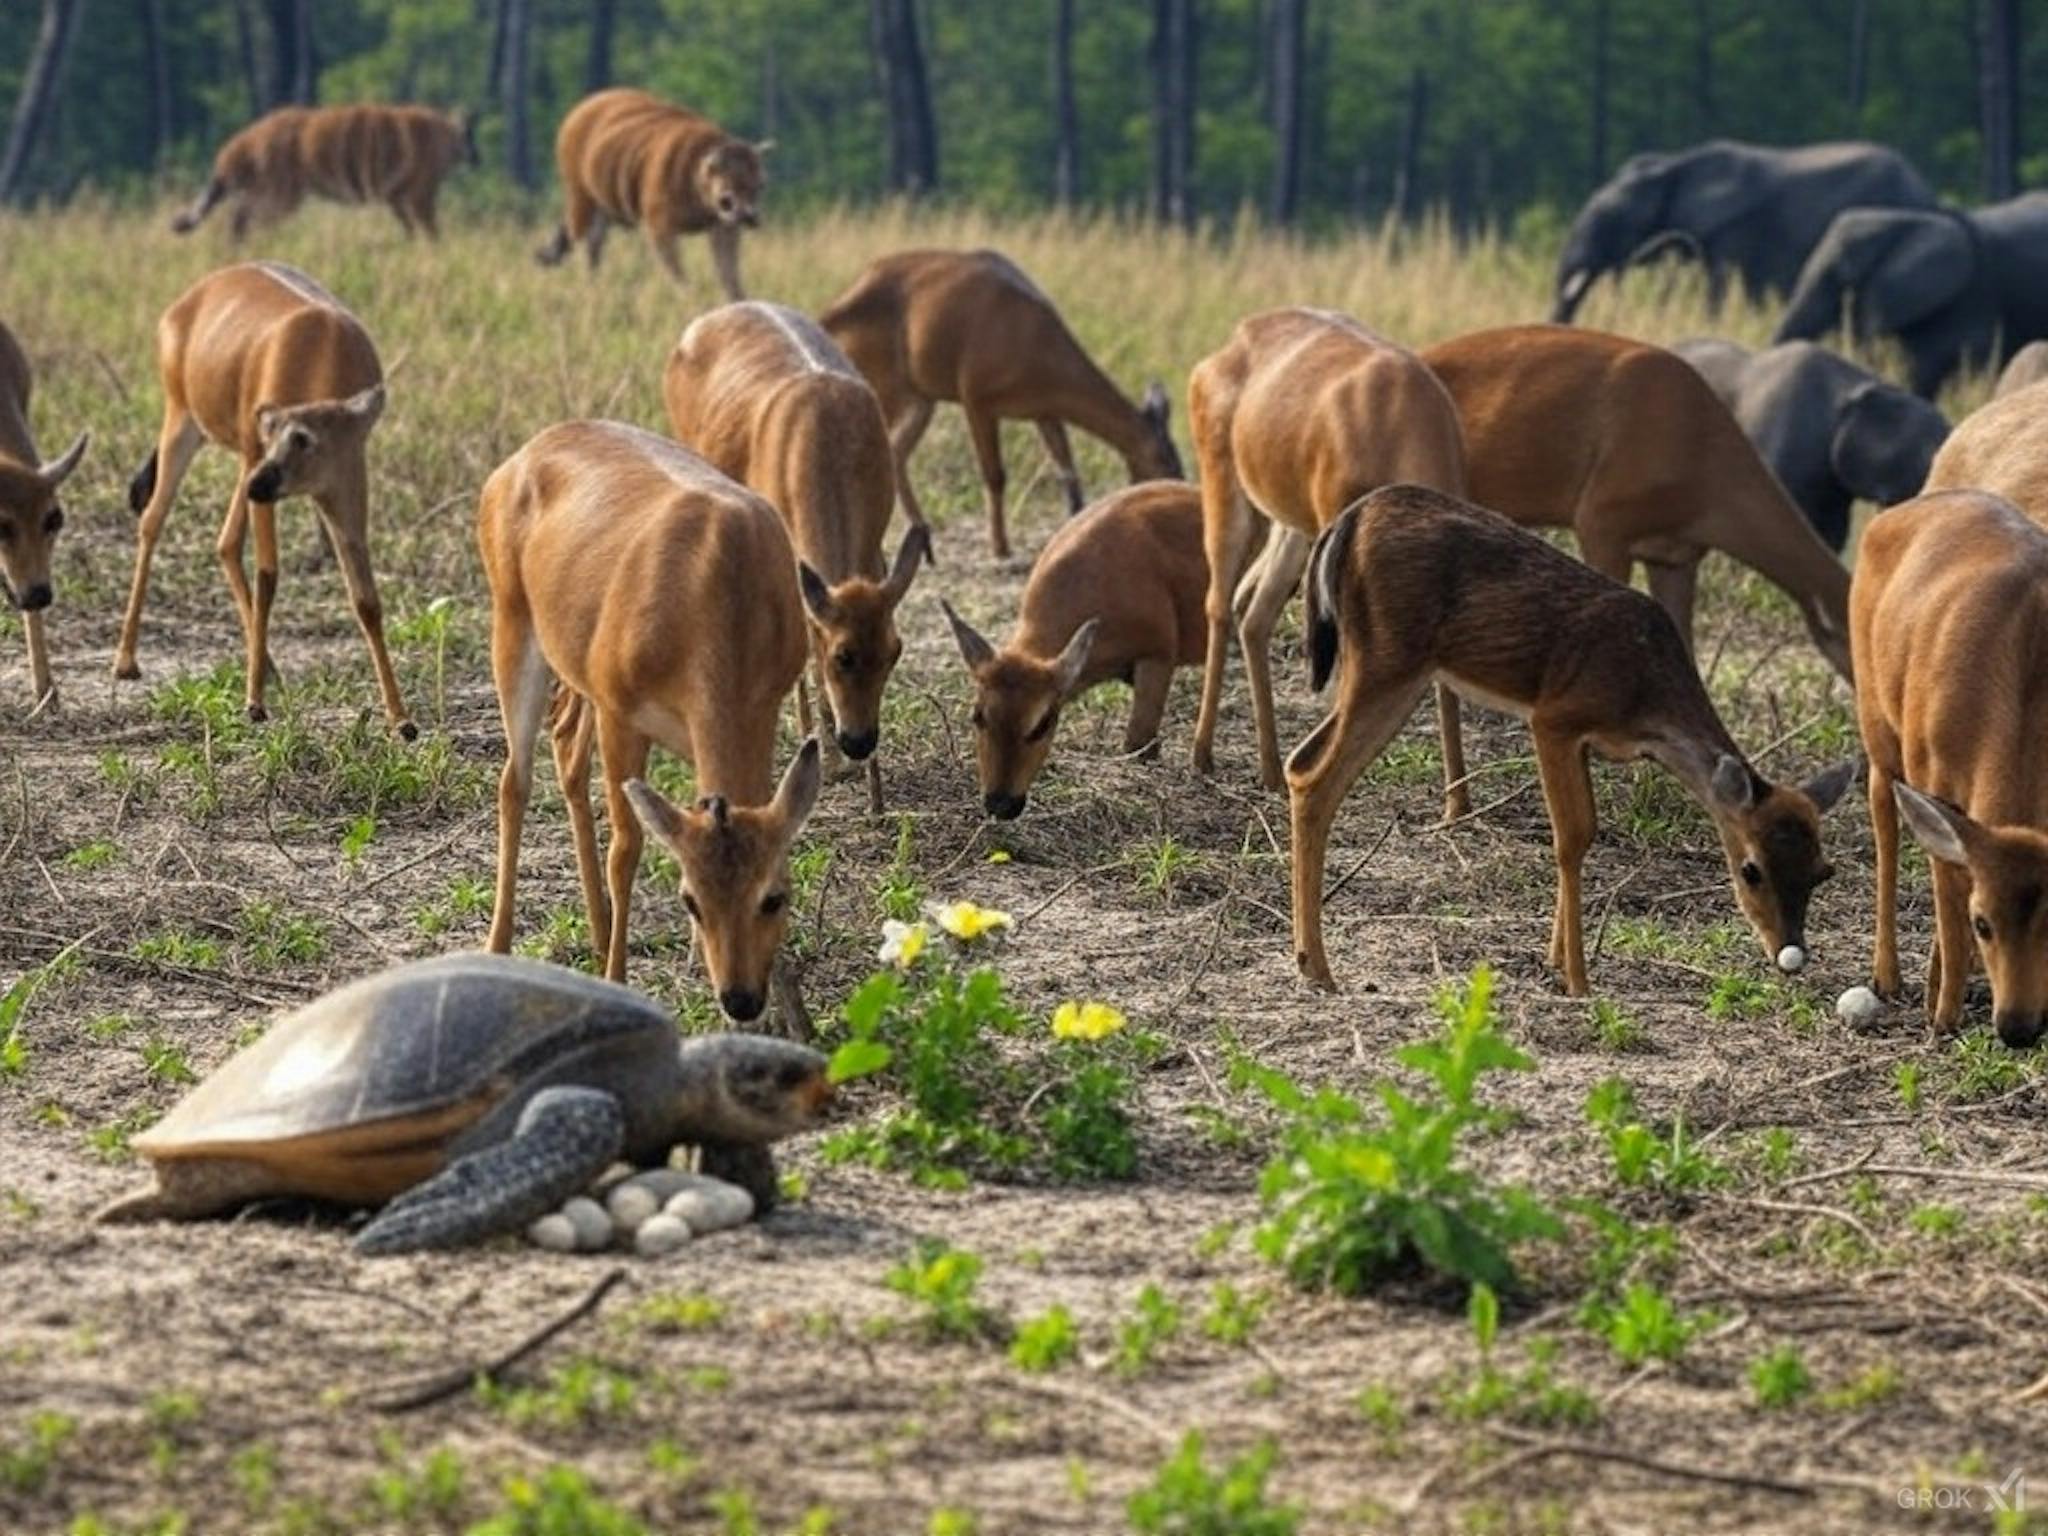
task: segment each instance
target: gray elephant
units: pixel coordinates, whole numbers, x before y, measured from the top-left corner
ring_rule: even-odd
[[[1857,208],[1837,216],[1807,262],[1774,340],[1817,339],[1836,329],[1847,303],[1851,328],[1858,337],[1896,336],[1907,357],[1910,388],[1930,399],[1960,366],[1997,366],[2028,341],[2048,336],[2048,193],[2032,193],[1970,211]]]
[[[1553,322],[1569,323],[1594,281],[1671,247],[1683,250],[1706,265],[1712,297],[1717,304],[1731,271],[1752,298],[1791,291],[1805,260],[1837,212],[1855,206],[1933,207],[1935,196],[1911,165],[1894,150],[1866,142],[1831,142],[1786,149],[1715,139],[1681,152],[1637,154],[1589,198],[1568,232],[1558,266]]]
[[[2036,340],[2028,343],[2015,352],[1999,376],[1994,392],[1994,398],[2006,395],[2048,378],[2048,340]]]
[[[1852,503],[1859,498],[1887,507],[1919,495],[1933,457],[1950,432],[1950,424],[1936,407],[1832,352],[1809,342],[1791,342],[1755,352],[1723,340],[1691,340],[1672,348],[1697,369],[1734,415],[1764,460],[1825,542],[1839,554],[1847,540]]]

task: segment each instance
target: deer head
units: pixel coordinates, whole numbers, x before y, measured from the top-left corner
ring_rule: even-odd
[[[1832,876],[1833,870],[1821,850],[1819,819],[1840,797],[1857,769],[1854,762],[1837,765],[1797,789],[1772,785],[1736,756],[1724,754],[1716,762],[1709,783],[1708,808],[1719,830],[1738,903],[1769,958],[1788,975],[1802,970],[1807,961],[1805,918],[1813,889]]]
[[[264,404],[256,412],[256,430],[264,456],[248,477],[247,492],[252,500],[271,504],[294,494],[338,494],[360,486],[365,440],[384,410],[387,394],[381,381],[343,400],[325,400],[287,406]]]
[[[46,607],[52,602],[51,560],[54,543],[65,522],[57,491],[79,464],[90,438],[82,432],[58,459],[30,467],[0,458],[0,586],[13,607],[32,612]]]
[[[874,752],[879,742],[880,706],[884,686],[904,649],[893,618],[929,546],[929,533],[923,526],[913,526],[900,545],[888,577],[880,583],[858,576],[830,587],[809,563],[799,561],[799,586],[821,660],[824,689],[829,700],[838,745],[849,759],[864,760]]]
[[[1061,708],[1079,685],[1101,620],[1092,618],[1080,626],[1057,657],[1048,662],[1012,648],[998,651],[942,600],[941,604],[975,685],[976,699],[973,714],[978,775],[987,814],[1002,820],[1014,819],[1024,811],[1029,791],[1048,755]]]

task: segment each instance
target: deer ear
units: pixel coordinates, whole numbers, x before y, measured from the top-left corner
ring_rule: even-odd
[[[928,556],[930,542],[928,529],[921,524],[912,526],[900,544],[889,575],[884,586],[884,592],[891,607],[900,603],[915,577],[918,567]]]
[[[1717,760],[1710,779],[1710,789],[1717,808],[1729,813],[1739,813],[1749,810],[1755,803],[1755,789],[1753,776],[1749,768],[1737,757],[1724,753]]]
[[[1812,800],[1818,812],[1825,813],[1836,803],[1857,774],[1860,764],[1853,758],[1822,772],[1802,786],[1800,791]]]
[[[831,622],[835,607],[829,588],[821,575],[807,562],[798,560],[798,575],[800,591],[806,608],[815,620],[822,624]]]
[[[39,467],[38,474],[48,488],[54,490],[64,482],[78,466],[89,443],[89,433],[81,432],[69,447],[57,459],[44,463]]]
[[[1071,695],[1085,668],[1101,623],[1099,616],[1088,620],[1078,628],[1058,657],[1054,669],[1056,683],[1062,697]]]
[[[372,425],[381,417],[386,403],[386,389],[381,380],[350,397],[344,403],[344,408],[353,416],[359,419],[365,427]]]
[[[817,736],[808,737],[784,773],[771,807],[782,823],[784,839],[793,840],[806,822],[816,803],[821,783],[821,748]]]
[[[947,601],[941,597],[940,604],[948,620],[964,661],[971,671],[984,667],[994,659],[994,649],[987,640],[955,612]]]
[[[259,439],[266,442],[275,437],[282,428],[284,421],[284,409],[274,404],[266,403],[258,406],[255,419]]]
[[[1967,845],[1979,828],[1963,811],[1947,802],[1917,791],[1901,781],[1895,781],[1893,787],[1896,803],[1914,837],[1931,856],[1949,863],[1962,865],[1967,863]]]
[[[681,835],[682,816],[668,799],[643,780],[634,778],[626,780],[622,787],[639,820],[649,833],[667,843],[673,844]]]

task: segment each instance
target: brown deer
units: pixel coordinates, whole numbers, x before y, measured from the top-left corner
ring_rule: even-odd
[[[773,148],[773,140],[753,143],[729,134],[711,120],[636,89],[618,87],[589,94],[566,114],[558,131],[556,151],[565,204],[564,219],[549,242],[535,254],[542,265],[558,265],[576,243],[584,243],[589,269],[596,270],[608,225],[641,226],[662,267],[678,282],[684,281],[676,244],[682,234],[706,233],[722,288],[729,300],[743,299],[738,260],[741,231],[757,226],[764,178],[761,158]]]
[[[885,257],[872,265],[819,316],[822,324],[874,388],[889,425],[895,456],[897,491],[912,523],[926,522],[908,474],[908,461],[941,400],[961,404],[983,479],[992,553],[1002,559],[1011,553],[1004,514],[1006,479],[998,434],[1002,419],[1034,422],[1062,482],[1071,513],[1085,501],[1066,431],[1069,422],[1099,438],[1122,455],[1134,481],[1181,477],[1182,467],[1168,428],[1169,405],[1163,388],[1154,382],[1138,405],[1132,404],[1089,357],[1047,296],[1009,259],[994,251],[911,250]]]
[[[1153,756],[1174,668],[1200,663],[1205,653],[1207,568],[1203,555],[1201,493],[1185,483],[1161,481],[1123,488],[1086,509],[1054,533],[1032,568],[1015,628],[999,651],[941,600],[976,689],[973,716],[979,781],[987,814],[1006,821],[1020,815],[1050,750],[1060,712],[1069,699],[1107,679],[1130,682],[1133,694],[1122,751]]]
[[[1344,512],[1319,538],[1310,563],[1308,644],[1316,689],[1338,670],[1334,708],[1292,753],[1287,765],[1293,837],[1292,902],[1297,965],[1313,983],[1334,986],[1322,939],[1323,880],[1328,834],[1343,795],[1399,729],[1431,681],[1528,720],[1552,828],[1559,884],[1548,960],[1574,997],[1587,993],[1579,872],[1597,826],[1587,752],[1618,760],[1649,757],[1670,771],[1712,817],[1722,842],[1738,903],[1771,960],[1792,973],[1806,964],[1805,920],[1812,889],[1832,873],[1821,851],[1819,817],[1846,788],[1855,765],[1838,765],[1798,790],[1773,785],[1754,770],[1724,728],[1667,613],[1648,598],[1600,574],[1496,514],[1426,488],[1402,485],[1376,491]]]
[[[1430,347],[1420,354],[1456,401],[1465,437],[1468,495],[1525,526],[1570,527],[1586,564],[1624,584],[1637,560],[1646,566],[1651,594],[1668,610],[1690,649],[1698,563],[1716,549],[1762,574],[1798,604],[1816,646],[1844,679],[1851,675],[1846,616],[1849,576],[1764,464],[1728,409],[1690,363],[1658,346],[1574,327],[1527,325],[1480,331]]]
[[[1206,665],[1192,757],[1196,770],[1210,773],[1232,618],[1235,611],[1252,699],[1263,785],[1276,790],[1283,782],[1272,698],[1270,638],[1279,613],[1301,579],[1311,540],[1353,500],[1381,486],[1405,481],[1461,495],[1466,484],[1458,416],[1444,388],[1414,354],[1339,313],[1285,307],[1241,320],[1228,343],[1195,366],[1189,384],[1190,417],[1202,487],[1208,580]],[[1455,699],[1438,690],[1446,775],[1446,816],[1463,814],[1467,801]],[[1256,566],[1239,580],[1253,540],[1255,509],[1275,525]]]
[[[28,358],[11,331],[0,323],[0,588],[22,616],[25,632],[33,703],[40,706],[53,697],[54,689],[42,616],[53,600],[52,552],[65,520],[57,492],[82,459],[90,438],[82,431],[59,458],[45,463],[37,454],[28,420],[32,378]]]
[[[1930,493],[1877,515],[1863,535],[1850,599],[1860,730],[1869,761],[1868,791],[1878,877],[1874,965],[1876,990],[1896,997],[1901,985],[1896,926],[1900,815],[1932,858],[1937,931],[1926,983],[1928,1017],[1936,1030],[1954,1030],[1961,1022],[1964,991],[1979,954],[1990,977],[1996,1030],[2009,1047],[2032,1046],[2048,1021],[2048,761],[2041,749],[2041,722],[2048,712],[2048,534],[2001,497],[1977,490]]]
[[[2048,527],[2048,380],[2000,393],[1958,424],[1932,462],[1924,489],[1928,492],[1968,489],[1987,491],[2007,499],[2037,523]]]
[[[243,464],[217,543],[217,552],[239,614],[247,645],[246,702],[251,720],[266,719],[265,691],[270,671],[268,633],[279,570],[275,505],[289,495],[310,496],[334,549],[375,669],[388,722],[407,741],[418,734],[403,705],[384,637],[381,602],[369,560],[367,438],[386,405],[378,354],[365,328],[334,296],[303,272],[275,262],[255,262],[222,268],[197,282],[166,311],[158,326],[158,362],[166,406],[157,447],[130,485],[130,505],[140,516],[135,572],[112,671],[118,679],[140,677],[136,651],[153,554],[183,477],[202,442],[208,439],[239,454]],[[242,561],[251,524],[256,544],[253,594]]]
[[[798,1021],[802,1012],[776,958],[789,918],[788,850],[814,805],[820,781],[819,748],[809,741],[774,787],[776,723],[808,650],[789,537],[775,509],[685,448],[639,429],[611,422],[575,421],[545,428],[490,475],[480,496],[478,536],[492,603],[492,666],[508,745],[499,792],[499,857],[490,949],[506,953],[511,944],[518,856],[536,743],[556,680],[565,692],[555,723],[555,757],[570,815],[593,945],[612,980],[625,978],[631,891],[646,829],[670,847],[682,869],[682,897],[720,1005],[737,1022],[759,1017],[773,982]],[[692,807],[676,807],[640,779],[653,743],[693,763],[701,796]],[[587,790],[592,729],[602,758],[611,840],[602,881]]]
[[[725,306],[693,320],[668,358],[662,391],[675,435],[720,471],[760,494],[784,515],[796,553],[798,584],[808,615],[821,708],[829,708],[834,731],[825,737],[853,760],[866,762],[870,810],[883,809],[877,749],[883,689],[903,650],[894,617],[928,548],[928,531],[915,524],[899,547],[892,567],[885,567],[882,542],[893,508],[893,474],[888,436],[873,392],[828,336],[808,317],[782,306],[750,301]],[[813,730],[808,695],[800,678],[798,694],[802,731]]]

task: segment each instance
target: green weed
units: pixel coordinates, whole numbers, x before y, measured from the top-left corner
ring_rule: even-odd
[[[1751,1361],[1746,1373],[1753,1399],[1760,1408],[1779,1409],[1791,1406],[1812,1391],[1812,1382],[1800,1351],[1787,1344]]]
[[[938,1242],[924,1242],[902,1262],[890,1269],[884,1279],[888,1287],[920,1307],[923,1331],[932,1339],[976,1339],[988,1336],[999,1323],[974,1297],[983,1265],[979,1255]]]
[[[1278,1455],[1271,1441],[1265,1441],[1213,1472],[1204,1460],[1202,1435],[1190,1430],[1178,1451],[1162,1465],[1154,1480],[1131,1496],[1125,1508],[1133,1531],[1145,1536],[1295,1536],[1302,1517],[1298,1506],[1270,1501],[1266,1487]]]
[[[1669,1135],[1663,1137],[1636,1119],[1632,1090],[1620,1077],[1608,1077],[1592,1090],[1584,1106],[1587,1120],[1602,1132],[1608,1143],[1617,1179],[1624,1185],[1679,1192],[1715,1187],[1727,1183],[1732,1176],[1724,1164],[1701,1152],[1688,1141],[1682,1115],[1676,1119]]]
[[[1079,1351],[1079,1337],[1070,1311],[1063,1305],[1055,1304],[1044,1313],[1019,1323],[1009,1351],[1011,1361],[1024,1371],[1039,1372],[1052,1370],[1077,1358]]]
[[[1138,1375],[1152,1363],[1161,1347],[1178,1337],[1182,1321],[1182,1309],[1154,1284],[1148,1284],[1139,1294],[1134,1304],[1134,1316],[1118,1327],[1115,1367],[1125,1375]]]

